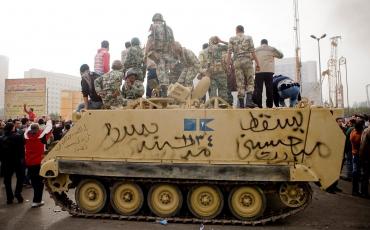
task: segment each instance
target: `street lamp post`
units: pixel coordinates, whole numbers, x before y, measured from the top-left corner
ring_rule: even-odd
[[[349,109],[350,105],[349,98],[348,83],[347,72],[347,62],[346,58],[342,56],[342,57],[339,58],[339,69],[340,71],[340,66],[343,65],[344,65],[345,69],[345,73],[346,87],[347,103],[347,110],[349,114]]]
[[[320,95],[321,105],[323,104],[322,89],[322,80],[321,63],[320,46],[320,40],[326,37],[326,34],[322,34],[324,35],[320,35],[322,36],[320,37],[319,38],[313,35],[309,36],[312,38],[316,40],[317,40],[318,44],[318,48],[319,64],[319,79],[320,83],[319,81],[320,87]]]

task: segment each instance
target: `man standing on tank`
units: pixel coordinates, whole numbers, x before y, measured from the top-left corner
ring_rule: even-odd
[[[95,56],[94,65],[94,70],[97,74],[102,75],[109,72],[110,70],[110,61],[109,46],[109,42],[105,40],[101,42],[101,48],[100,48]]]
[[[121,53],[121,62],[122,64],[125,63],[126,58],[127,56],[128,50],[131,46],[131,42],[130,41],[126,41],[128,42],[125,42],[125,51],[124,49]]]
[[[202,49],[199,54],[198,57],[200,63],[200,67],[202,70],[207,68],[208,63],[207,56],[207,50],[209,46],[209,44],[208,43],[204,43],[202,46]]]
[[[176,62],[172,54],[172,47],[174,43],[174,38],[172,29],[168,26],[160,13],[155,13],[152,18],[152,23],[149,30],[150,32],[146,46],[145,57],[148,57],[155,61],[157,68],[157,74],[159,82],[159,93],[161,97],[167,97],[167,90],[170,83],[170,72],[171,67],[175,65]]]
[[[245,107],[249,108],[253,108],[257,106],[252,100],[252,96],[254,89],[254,79],[253,60],[255,61],[256,67],[256,71],[260,70],[259,62],[256,56],[253,42],[252,37],[244,34],[244,27],[239,24],[236,28],[236,36],[231,37],[229,41],[228,48],[227,66],[231,66],[231,55],[233,58],[238,94],[239,103],[241,108]],[[245,91],[246,93],[246,102],[244,107],[244,103]]]
[[[269,109],[273,107],[273,76],[275,71],[275,67],[274,58],[279,58],[279,59],[283,58],[283,54],[275,48],[268,45],[268,41],[265,39],[261,39],[261,46],[257,48],[255,52],[260,64],[260,69],[256,70],[255,83],[255,90],[256,102],[259,108],[262,108],[262,98],[263,84],[265,84],[266,94],[266,105]]]
[[[183,64],[183,68],[180,75],[177,80],[178,83],[184,86],[188,87],[192,87],[193,85],[193,80],[199,72],[200,70],[200,64],[198,59],[194,53],[190,50],[186,48],[181,46],[180,42],[175,42],[175,48],[174,50],[176,55],[182,64]]]
[[[207,73],[210,74],[211,83],[210,90],[210,97],[214,97],[216,96],[220,97],[226,101],[228,101],[227,76],[225,71],[226,71],[225,67],[224,58],[227,52],[228,48],[228,43],[223,41],[216,36],[214,36],[209,39],[209,46],[207,49],[206,53],[208,65],[207,66]]]
[[[143,51],[140,46],[140,40],[136,37],[135,37],[131,39],[131,46],[128,50],[126,58],[124,63],[122,63],[124,67],[125,70],[132,68],[134,69],[138,76],[138,80],[142,82],[144,81],[144,78],[146,70],[144,63],[144,56]]]

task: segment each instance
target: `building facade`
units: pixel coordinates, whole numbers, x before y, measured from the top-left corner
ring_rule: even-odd
[[[7,56],[1,55],[0,56],[0,117],[4,116],[4,111],[5,105],[4,107],[5,97],[5,79],[9,78],[8,77],[9,71],[9,60]]]
[[[56,73],[42,70],[35,69],[31,69],[24,72],[24,78],[46,78],[46,93],[47,97],[46,104],[47,104],[46,109],[46,114],[61,114],[61,105],[62,91],[66,90],[75,91],[80,91],[81,87],[80,83],[81,79],[78,77],[70,75],[60,73]]]
[[[63,119],[67,120],[71,120],[73,111],[76,110],[76,109],[83,99],[80,91],[62,90],[61,93],[61,100],[60,115]]]
[[[320,86],[319,81],[317,75],[317,65],[316,61],[306,61],[302,63],[301,74],[301,93],[302,97],[308,98],[312,103],[316,105],[320,105],[321,101],[320,96]],[[287,76],[293,79],[296,79],[296,60],[293,56],[292,58],[277,59],[275,62],[275,75],[282,75]]]

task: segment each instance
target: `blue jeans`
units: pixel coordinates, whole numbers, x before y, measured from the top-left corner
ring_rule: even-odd
[[[346,174],[347,178],[352,178],[353,165],[352,164],[352,153],[351,151],[347,151],[345,154],[345,164],[347,172]]]
[[[284,107],[286,106],[285,101],[285,99],[289,98],[290,100],[290,107],[292,107],[296,105],[298,100],[298,95],[300,91],[300,87],[298,86],[293,86],[286,89],[280,91],[280,89],[278,92],[280,97],[279,101],[279,105],[282,107]]]
[[[89,100],[88,103],[88,108],[86,109],[100,109],[102,107],[103,103],[101,102],[97,102]],[[80,105],[78,106],[76,111],[79,112],[83,109],[84,109],[85,105],[84,103],[80,103],[82,104],[78,104]]]

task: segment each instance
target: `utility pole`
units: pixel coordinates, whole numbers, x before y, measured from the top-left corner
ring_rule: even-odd
[[[346,88],[347,104],[347,110],[349,114],[349,109],[350,105],[349,100],[348,80],[348,77],[347,72],[348,74],[347,67],[347,62],[346,58],[342,56],[342,57],[339,58],[339,74],[340,76],[342,75],[341,72],[342,72],[341,70],[341,66],[344,65],[345,71]],[[342,81],[341,78],[341,76],[340,78],[340,86]],[[343,96],[343,89],[341,86],[342,94]],[[343,104],[344,106],[344,103]]]
[[[302,85],[301,73],[301,69],[302,65],[301,62],[301,57],[300,38],[300,34],[299,17],[298,0],[293,0],[294,14],[294,26],[293,30],[294,30],[295,43],[295,47],[296,65],[296,81]]]

